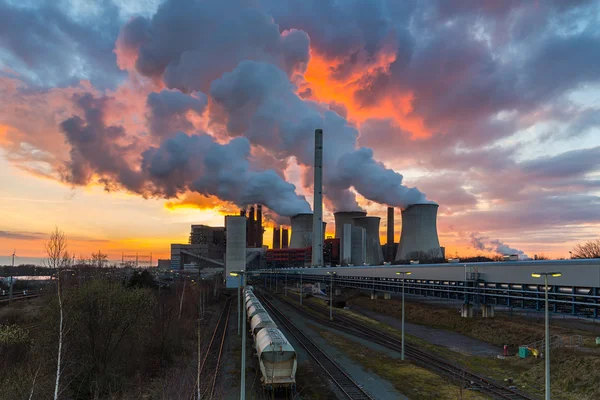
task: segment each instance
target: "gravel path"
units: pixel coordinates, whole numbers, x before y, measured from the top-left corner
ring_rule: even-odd
[[[486,342],[463,335],[459,333],[443,329],[435,328],[417,324],[405,322],[405,332],[410,335],[416,336],[433,344],[446,347],[451,350],[469,355],[480,356],[494,356],[502,354],[502,349]],[[400,330],[401,328],[401,320],[394,317],[389,316],[358,307],[352,306],[351,310]]]
[[[365,371],[361,365],[355,362],[334,346],[333,346],[317,332],[311,326],[317,327],[317,329],[327,330],[335,334],[359,343],[373,350],[386,353],[389,357],[400,358],[399,354],[372,343],[321,325],[313,320],[305,318],[295,312],[293,308],[275,299],[272,301],[283,311],[288,315],[294,315],[294,323],[306,334],[324,351],[333,359],[343,367],[346,372],[358,383],[362,385],[375,399],[382,400],[388,400],[408,399],[407,397],[396,391],[393,385],[388,381],[371,372]],[[300,345],[284,330],[285,335],[292,343],[297,352],[304,354],[304,352]]]

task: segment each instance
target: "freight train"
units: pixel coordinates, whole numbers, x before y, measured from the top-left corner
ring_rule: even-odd
[[[252,288],[248,287],[244,292],[245,305],[261,374],[261,384],[263,389],[271,391],[283,390],[294,392],[296,388],[296,382],[295,377],[297,366],[297,356],[293,347],[280,330],[254,294]]]

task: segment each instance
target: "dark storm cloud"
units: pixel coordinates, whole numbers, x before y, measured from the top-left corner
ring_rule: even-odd
[[[83,79],[89,80],[98,88],[113,87],[125,76],[117,67],[113,46],[118,33],[118,9],[110,2],[106,1],[101,5],[102,15],[92,20],[77,21],[68,16],[65,12],[51,2],[36,8],[0,2],[0,55],[5,65],[19,73],[23,79],[36,86],[45,87],[53,87],[73,84]]]
[[[574,150],[566,152],[553,156],[547,156],[538,158],[520,163],[519,167],[530,180],[539,179],[567,179],[582,177],[588,173],[600,170],[600,147],[593,148]]]

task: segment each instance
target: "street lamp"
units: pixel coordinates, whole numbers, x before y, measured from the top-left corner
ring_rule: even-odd
[[[335,271],[333,272],[329,272],[328,270],[327,274],[330,275],[330,317],[329,315],[330,321],[333,321],[332,307],[333,303],[333,277],[336,273]]]
[[[545,399],[550,400],[550,346],[549,323],[549,317],[548,294],[548,276],[555,277],[560,277],[562,274],[559,272],[537,272],[530,275],[535,278],[539,278],[544,277],[545,295],[545,352],[544,356],[545,360]]]
[[[246,308],[245,305],[242,309],[242,339],[241,370],[240,393],[240,400],[245,400],[245,378],[246,368],[245,364],[246,360]],[[243,292],[244,284],[244,277],[245,271],[233,271],[229,274],[234,277],[239,276],[241,277],[241,287]]]
[[[284,292],[284,296],[287,297],[287,276],[288,272],[286,270],[285,272],[285,279]]]
[[[300,271],[300,306],[302,306],[303,298],[303,284],[302,280],[303,276],[303,273],[304,272]]]
[[[404,300],[405,286],[405,280],[407,275],[411,275],[413,273],[409,271],[399,271],[395,273],[397,274],[395,275],[401,275],[402,277],[402,309],[401,332],[401,360],[405,359],[404,341],[405,343],[404,336],[404,332],[405,310]]]

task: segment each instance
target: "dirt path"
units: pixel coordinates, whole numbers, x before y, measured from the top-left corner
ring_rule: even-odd
[[[406,334],[416,336],[433,344],[446,347],[451,350],[469,355],[482,356],[494,356],[502,354],[502,349],[498,347],[483,341],[468,337],[462,334],[443,329],[427,327],[428,326],[405,322],[405,330]],[[358,313],[388,325],[399,330],[401,329],[401,320],[393,317],[377,313],[354,305],[351,310]]]

